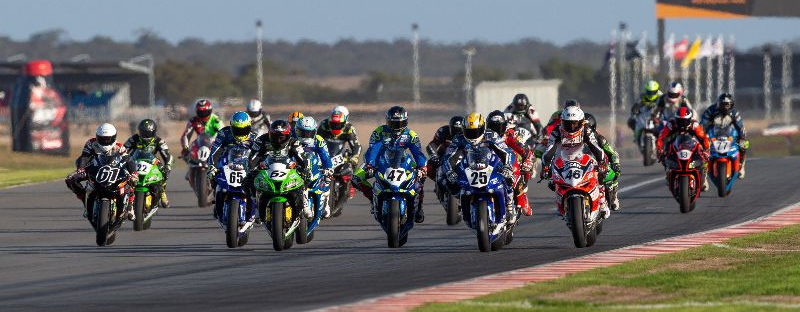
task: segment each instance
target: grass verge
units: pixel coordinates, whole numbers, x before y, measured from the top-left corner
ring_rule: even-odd
[[[26,153],[12,152],[8,146],[0,146],[0,188],[23,184],[47,181],[63,178],[74,169],[74,159],[70,157],[55,156]]]
[[[497,293],[457,303],[431,304],[421,307],[417,311],[459,311],[468,310],[491,311],[721,311],[775,311],[800,310],[800,243],[800,226],[791,226],[780,229],[732,239],[723,244],[707,245],[672,254],[661,255],[651,259],[637,260],[606,268],[596,269],[548,282],[532,284],[521,288]]]

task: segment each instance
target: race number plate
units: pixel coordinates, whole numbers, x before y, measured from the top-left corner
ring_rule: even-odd
[[[290,170],[285,164],[281,163],[272,163],[267,171],[270,179],[277,181],[282,181],[286,179]]]
[[[566,170],[563,171],[561,175],[565,182],[571,185],[576,185],[580,183],[583,179],[585,173],[583,169],[581,168],[579,164],[575,163],[575,165],[571,166],[567,166]]]
[[[144,161],[140,161],[138,162],[137,163],[137,172],[141,175],[145,175],[149,173],[153,165],[151,163]]]
[[[732,142],[730,140],[724,139],[718,139],[714,141],[713,142],[713,147],[716,152],[721,153],[727,153],[731,150],[732,146]]]
[[[678,151],[677,155],[680,160],[687,160],[691,157],[692,153],[690,150],[687,150],[686,149]]]
[[[337,155],[331,158],[332,166],[335,168],[343,164],[344,164],[345,161],[343,155],[339,154],[341,155]]]
[[[468,181],[471,186],[475,188],[479,188],[487,186],[488,184],[492,169],[491,166],[483,169],[478,170],[474,170],[470,168],[466,168],[465,171]]]
[[[402,183],[408,179],[407,174],[405,169],[399,168],[388,168],[383,175],[385,180],[392,186],[399,187]]]
[[[246,174],[245,170],[236,170],[232,169],[228,164],[223,169],[223,171],[227,180],[228,185],[232,187],[240,187]]]

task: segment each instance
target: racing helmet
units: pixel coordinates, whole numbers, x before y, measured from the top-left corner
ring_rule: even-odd
[[[284,148],[288,143],[291,137],[291,126],[287,121],[283,120],[274,120],[270,125],[268,134],[271,145],[276,148]]]
[[[344,106],[339,105],[334,108],[331,113],[331,117],[328,122],[328,125],[331,130],[331,132],[335,137],[341,134],[343,130],[347,123],[349,115],[349,110]]]
[[[200,118],[201,120],[206,121],[207,121],[210,115],[211,115],[213,111],[212,107],[212,103],[210,100],[204,99],[198,99],[195,104],[195,108],[196,116]]]
[[[237,142],[243,142],[247,140],[251,132],[252,128],[252,122],[250,117],[246,112],[238,111],[232,115],[230,122],[231,131],[234,137]]]
[[[246,106],[248,115],[252,118],[258,117],[258,116],[262,114],[262,102],[256,99],[251,99]]]
[[[137,128],[139,136],[141,140],[145,140],[151,143],[155,138],[156,133],[157,129],[157,126],[154,120],[150,119],[144,119],[138,124]]]
[[[679,82],[672,82],[669,86],[669,88],[667,94],[667,99],[670,103],[675,104],[679,102],[684,93],[684,89],[683,85]]]
[[[473,112],[468,115],[465,119],[465,125],[464,134],[465,138],[469,140],[474,143],[480,140],[483,136],[485,132],[486,127],[485,122],[483,116],[479,113]]]
[[[464,133],[464,129],[465,119],[463,116],[452,116],[448,124],[451,137],[454,137],[458,135],[462,135]]]
[[[583,111],[579,107],[575,106],[571,106],[562,110],[561,117],[561,128],[566,136],[575,136],[583,129],[583,125],[585,120],[585,116]]]
[[[723,93],[718,97],[717,104],[717,105],[721,112],[726,113],[727,113],[733,108],[735,104],[733,100],[732,95],[729,93]]]
[[[397,106],[393,106],[387,111],[386,116],[386,124],[393,132],[397,134],[406,129],[408,122],[408,116],[407,112],[403,107]]]
[[[287,119],[289,123],[292,127],[294,127],[298,121],[304,117],[304,116],[301,112],[297,111],[293,111],[295,112],[290,113],[288,119]]]
[[[660,92],[660,87],[659,83],[654,80],[649,80],[651,81],[646,82],[643,88],[642,99],[643,102],[653,102],[657,100]]]
[[[678,129],[686,131],[690,128],[693,122],[693,113],[690,107],[685,106],[680,107],[675,115],[675,123]]]
[[[97,127],[96,132],[96,141],[103,152],[108,153],[113,149],[113,146],[116,141],[117,130],[112,124],[108,123],[103,123]]]
[[[504,115],[506,119],[507,124],[507,128],[513,129],[514,128],[519,124],[520,120],[519,116],[512,113],[504,113]]]
[[[596,126],[597,122],[595,117],[591,114],[589,113],[585,113],[585,125],[592,129],[592,130],[596,130]]]
[[[527,110],[530,106],[530,102],[528,98],[525,94],[521,93],[517,93],[512,100],[512,104],[514,112],[522,112]]]
[[[313,139],[316,135],[317,124],[314,118],[309,116],[305,116],[296,124],[296,128],[295,132],[298,138],[305,139]]]
[[[496,110],[489,113],[486,118],[487,128],[501,136],[505,134],[507,127],[507,122],[502,111]]]

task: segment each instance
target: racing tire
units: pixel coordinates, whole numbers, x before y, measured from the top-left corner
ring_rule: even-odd
[[[109,240],[108,239],[111,228],[111,200],[107,199],[97,199],[100,203],[97,213],[96,224],[96,244],[99,246],[105,246],[109,244]]]
[[[395,200],[391,200],[390,205],[389,213],[385,216],[387,225],[387,240],[389,248],[398,248],[401,246],[400,241],[401,240],[400,233],[400,205],[399,201]]]
[[[584,201],[582,197],[573,196],[567,199],[567,211],[568,217],[572,224],[571,229],[572,234],[575,247],[580,248],[588,247],[587,233],[585,229],[585,224],[583,212],[584,210]]]
[[[488,204],[485,200],[478,203],[477,212],[477,221],[478,221],[476,234],[477,236],[478,247],[481,252],[487,252],[491,250],[492,246],[489,236],[488,211]]]
[[[286,246],[286,239],[284,239],[284,219],[285,203],[279,202],[271,202],[271,220],[272,224],[271,229],[271,234],[273,245],[274,250],[281,251],[288,248]]]
[[[690,194],[690,181],[688,176],[680,176],[678,181],[679,185],[678,194],[678,200],[680,208],[680,213],[687,213],[693,210],[693,205],[691,201]]]
[[[239,238],[237,246],[240,247],[241,247],[247,244],[249,239],[249,231],[242,234],[241,238]]]
[[[309,236],[307,231],[308,231],[308,221],[305,216],[301,216],[300,218],[299,225],[295,232],[295,235],[296,243],[301,244],[305,244],[309,242],[310,242]]]
[[[448,195],[447,216],[447,225],[455,225],[461,222],[461,218],[459,211],[459,201],[458,196]]]
[[[135,191],[134,207],[134,211],[135,219],[133,223],[133,227],[134,231],[140,231],[144,230],[144,216],[145,218],[144,210],[146,202],[146,192]]]
[[[653,135],[649,133],[645,133],[644,136],[645,136],[644,140],[645,140],[644,144],[643,157],[643,166],[649,166],[653,165],[656,161],[654,146],[655,146]]]
[[[716,176],[714,177],[716,181],[718,194],[719,197],[725,197],[729,194],[726,190],[728,181],[727,174],[727,163],[720,161],[716,163]]]
[[[201,168],[195,168],[193,177],[196,190],[196,193],[199,207],[204,207],[208,206],[209,189],[209,185],[206,176],[205,170]]]
[[[226,238],[226,243],[229,248],[235,248],[239,246],[239,210],[240,200],[236,199],[229,199],[228,202],[228,210],[229,210],[227,223]]]
[[[596,242],[598,233],[597,231],[597,227],[596,227],[587,233],[586,238],[587,243],[586,247],[590,247],[594,245]]]

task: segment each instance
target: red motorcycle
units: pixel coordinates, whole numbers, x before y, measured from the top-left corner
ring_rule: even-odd
[[[689,134],[679,134],[669,146],[664,160],[667,171],[667,175],[668,185],[674,197],[678,202],[682,213],[687,213],[694,210],[696,201],[702,189],[704,181],[702,175],[702,171],[705,158],[700,142],[693,136]]]
[[[188,174],[188,179],[190,184],[196,195],[198,202],[198,206],[203,207],[208,206],[213,197],[213,192],[206,174],[208,168],[210,153],[211,138],[203,134],[198,134],[197,139],[191,144],[190,152],[185,159],[189,167]]]
[[[585,150],[585,146],[582,144],[575,147],[561,147],[550,165],[558,209],[565,220],[572,233],[575,246],[579,248],[591,246],[596,242],[596,237],[602,230],[602,224],[607,210],[604,187],[599,182],[599,174],[597,161]]]

